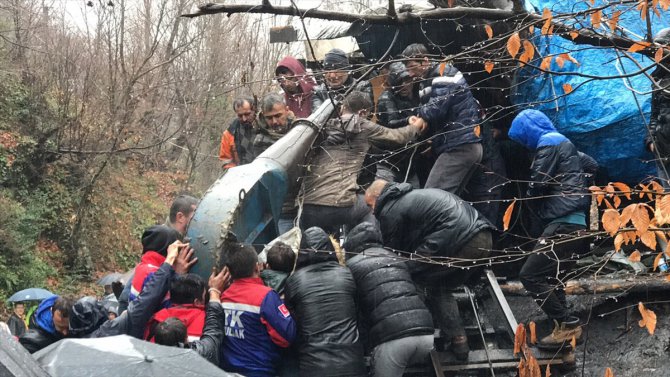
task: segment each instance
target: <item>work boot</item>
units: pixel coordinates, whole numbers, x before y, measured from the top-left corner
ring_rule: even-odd
[[[582,329],[577,317],[571,316],[559,323],[557,320],[554,320],[554,328],[551,334],[541,339],[538,343],[537,347],[541,349],[550,350],[559,350],[569,346],[574,336],[577,342],[580,340],[582,333]]]
[[[456,336],[452,337],[451,344],[451,350],[455,357],[460,361],[467,361],[469,353],[469,346],[467,336],[459,335],[461,336]]]

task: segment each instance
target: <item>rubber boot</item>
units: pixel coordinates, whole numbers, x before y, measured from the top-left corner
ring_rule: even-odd
[[[554,328],[551,334],[541,339],[538,343],[537,347],[546,350],[560,350],[571,346],[570,344],[575,337],[576,342],[580,340],[582,333],[582,328],[577,317],[571,316],[560,322],[554,319]]]

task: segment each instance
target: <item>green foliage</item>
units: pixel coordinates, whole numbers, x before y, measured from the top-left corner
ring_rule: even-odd
[[[37,239],[37,233],[33,225],[34,220],[26,209],[22,205],[11,198],[7,191],[0,191],[0,208],[4,208],[0,213],[0,260],[0,301],[17,290],[34,286],[44,287],[48,276],[55,274],[55,270],[47,263],[36,255],[35,250]]]
[[[43,92],[37,88],[33,90],[22,84],[16,76],[9,74],[1,75],[0,86],[0,130],[7,130],[20,131],[22,134],[34,136],[38,138],[53,127],[56,116],[51,112]]]
[[[33,286],[49,288],[60,293],[72,293],[95,292],[96,287],[86,283],[95,280],[95,276],[79,276],[70,268],[65,268],[64,263],[80,256],[91,262],[95,272],[129,269],[137,263],[141,254],[140,236],[145,228],[165,221],[170,203],[184,183],[185,176],[175,173],[147,171],[131,158],[115,155],[94,187],[89,204],[79,209],[84,187],[90,182],[92,160],[57,153],[56,142],[59,134],[53,131],[67,121],[56,114],[53,98],[49,98],[49,90],[40,90],[37,83],[23,84],[16,76],[0,74],[0,147],[0,209],[0,275],[0,301],[17,290]],[[73,228],[80,219],[81,227],[76,234],[76,242],[72,242]]]

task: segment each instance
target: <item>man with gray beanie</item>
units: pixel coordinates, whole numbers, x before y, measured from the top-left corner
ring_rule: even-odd
[[[355,80],[350,73],[350,65],[349,60],[345,52],[340,49],[334,48],[329,51],[325,56],[323,61],[324,73],[324,82],[316,88],[312,97],[312,111],[316,111],[320,105],[324,103],[329,97],[329,92],[333,99],[340,102],[349,88],[354,85]],[[368,95],[371,103],[374,103],[371,84],[366,80],[363,80],[356,85],[355,90],[360,91]]]

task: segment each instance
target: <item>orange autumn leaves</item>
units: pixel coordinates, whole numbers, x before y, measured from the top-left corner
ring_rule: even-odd
[[[543,377],[539,363],[528,344],[529,343],[533,345],[537,343],[536,326],[532,321],[528,323],[529,336],[526,330],[526,326],[522,323],[518,324],[515,333],[513,354],[516,358],[517,354],[520,359],[517,369],[518,377]],[[638,303],[638,307],[643,319],[639,321],[640,327],[647,327],[652,335],[656,322],[656,316],[653,311],[646,309],[642,303]],[[551,377],[551,363],[547,363],[545,367],[544,377]],[[611,368],[606,367],[604,377],[615,377]],[[570,343],[573,350],[576,348],[576,339],[573,337]]]
[[[522,323],[517,326],[515,333],[514,346],[514,356],[521,354],[520,361],[518,367],[518,375],[521,377],[541,377],[542,375],[539,364],[528,345],[526,327]],[[532,321],[529,325],[531,332],[531,343],[536,342],[537,341],[535,333],[535,325]]]
[[[622,245],[633,244],[638,240],[651,249],[655,250],[659,239],[667,243],[668,239],[667,231],[659,227],[670,224],[670,196],[663,194],[663,188],[657,182],[653,182],[648,185],[641,184],[639,189],[634,191],[641,198],[645,196],[654,201],[654,207],[646,203],[632,203],[620,210],[621,198],[632,199],[633,190],[626,184],[619,182],[613,182],[604,187],[593,186],[589,188],[599,205],[605,204],[607,208],[603,213],[601,220],[603,228],[610,236],[614,237],[615,250],[620,252]],[[659,253],[654,268],[656,268],[662,253]],[[639,257],[635,254],[630,257],[633,262]],[[666,249],[665,253],[670,257],[670,249]]]
[[[519,355],[520,359],[517,369],[519,377],[543,377],[539,363],[528,344],[537,344],[538,340],[537,341],[536,327],[535,323],[531,321],[528,325],[528,333],[526,330],[526,326],[522,323],[518,324],[515,332],[513,356]],[[549,362],[545,368],[545,377],[551,377],[551,365]],[[571,343],[573,350],[576,345],[576,339],[573,338]]]
[[[656,327],[657,319],[656,315],[653,311],[646,308],[641,301],[638,305],[638,309],[642,318],[638,323],[640,327],[645,327],[651,336],[653,335]]]
[[[518,60],[522,65],[526,65],[536,57],[536,48],[533,43],[529,40],[521,38],[518,31],[509,37],[506,44],[507,51],[511,57]],[[555,59],[556,63],[560,68],[564,67],[566,60],[579,66],[579,62],[567,53],[563,53],[557,56],[549,56],[542,58],[539,68],[543,71],[550,70],[552,60]],[[554,30],[553,17],[552,13],[548,8],[544,8],[542,16],[542,28],[540,29],[541,35],[552,35]],[[572,84],[566,83],[562,85],[564,94],[570,94],[573,90]],[[485,69],[488,73],[492,72],[494,65],[492,61],[487,61],[484,65]],[[485,29],[490,40],[493,36],[493,32],[489,25],[485,25]],[[530,25],[528,31],[531,35],[533,34],[534,26]],[[573,39],[577,37],[578,33],[574,31]]]
[[[510,223],[515,204],[516,204],[516,199],[514,199],[512,203],[508,206],[503,216],[503,231],[507,231],[509,228]]]
[[[527,63],[534,58],[535,54],[535,47],[530,41],[526,40],[521,40],[518,32],[513,34],[508,40],[506,47],[508,52],[512,58],[516,58],[523,45],[523,50],[522,54],[517,59],[524,64]]]

